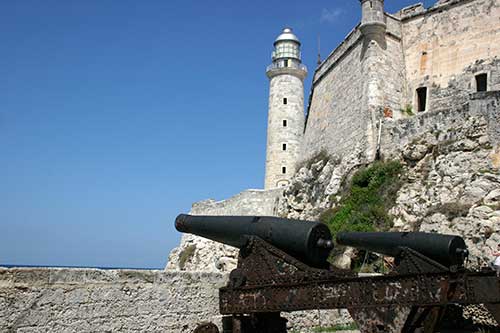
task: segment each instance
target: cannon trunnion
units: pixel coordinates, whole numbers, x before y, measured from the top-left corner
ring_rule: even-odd
[[[220,311],[223,316],[224,333],[286,333],[286,320],[280,316],[280,312],[347,308],[362,333],[389,332],[435,332],[443,323],[443,317],[449,305],[483,304],[500,323],[500,280],[492,270],[470,271],[463,267],[464,260],[468,253],[463,239],[457,236],[420,233],[341,233],[337,235],[337,243],[396,257],[397,267],[387,275],[361,277],[351,271],[336,269],[325,264],[329,253],[333,246],[329,239],[331,233],[320,223],[265,217],[203,216],[180,215],[175,222],[178,230],[191,233],[240,248],[237,268],[231,272],[228,285],[219,290]],[[206,323],[195,332],[217,332],[213,325],[209,331]]]

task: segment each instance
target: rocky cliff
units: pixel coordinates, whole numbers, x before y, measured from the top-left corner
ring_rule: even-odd
[[[491,261],[491,251],[500,241],[500,159],[500,149],[492,144],[488,131],[487,121],[482,117],[469,117],[460,125],[447,129],[448,134],[441,131],[431,131],[418,137],[405,147],[400,157],[408,167],[407,180],[398,193],[396,204],[390,212],[395,222],[394,228],[401,230],[415,230],[453,234],[458,234],[464,237],[471,253],[470,262],[471,266],[482,266]]]
[[[396,124],[390,124],[393,131],[395,126],[404,129],[412,128],[412,138],[398,147],[387,149],[386,160],[397,160],[403,165],[404,173],[401,186],[396,195],[396,199],[388,213],[394,223],[392,230],[436,232],[461,235],[465,238],[471,254],[469,264],[474,267],[486,265],[491,259],[491,251],[500,241],[500,148],[498,142],[498,108],[489,107],[486,112],[473,111],[467,106],[447,116],[453,121],[435,123],[421,131],[412,126],[413,121],[424,125],[423,118],[428,115],[417,115],[414,119],[401,121]],[[337,205],[354,171],[367,164],[362,151],[358,149],[342,159],[323,153],[312,159],[298,171],[279,202],[278,211],[281,216],[304,219],[318,219],[322,212]]]

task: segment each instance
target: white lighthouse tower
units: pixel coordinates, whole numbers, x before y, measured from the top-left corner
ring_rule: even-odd
[[[268,66],[266,73],[270,81],[269,109],[268,114],[267,145],[265,183],[265,189],[286,186],[294,172],[299,153],[301,140],[304,128],[304,88],[303,81],[307,75],[307,68],[301,63],[300,42],[290,28],[285,28],[275,41],[272,56],[272,64]]]

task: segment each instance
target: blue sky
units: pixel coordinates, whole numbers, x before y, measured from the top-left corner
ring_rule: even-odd
[[[321,37],[322,55],[326,56],[360,20],[359,1],[321,0],[314,1],[170,0],[57,0],[0,1],[0,264],[136,267],[152,268],[164,266],[169,252],[179,242],[180,236],[172,226],[177,213],[189,211],[192,202],[208,198],[223,199],[249,188],[262,188],[264,173],[268,84],[264,69],[269,64],[273,41],[284,26],[291,26],[302,41],[304,61],[312,73],[315,67],[318,33]],[[386,11],[393,12],[415,1],[386,0]],[[312,80],[310,74],[306,81],[306,97]]]

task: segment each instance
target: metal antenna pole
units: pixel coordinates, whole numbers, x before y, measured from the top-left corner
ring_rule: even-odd
[[[318,32],[318,53],[317,64],[320,65],[321,63],[320,47],[320,35]]]

